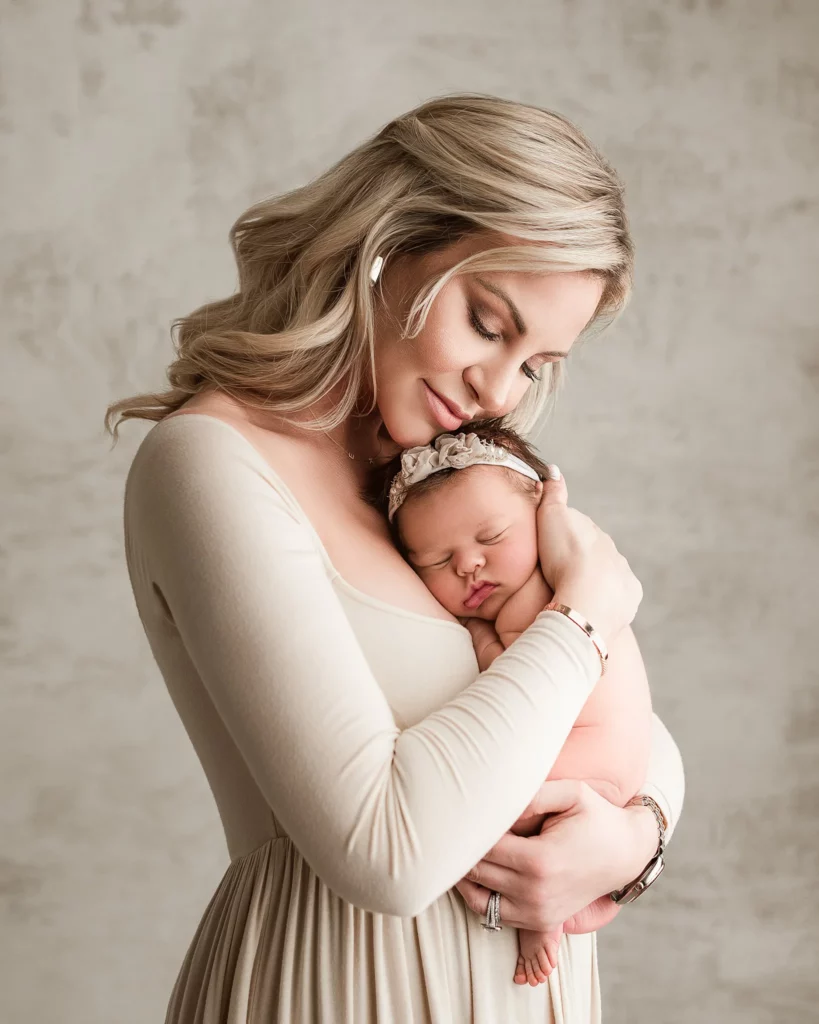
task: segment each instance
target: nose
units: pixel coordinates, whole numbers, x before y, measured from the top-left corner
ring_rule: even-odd
[[[471,366],[464,373],[464,380],[475,395],[478,402],[485,416],[490,417],[502,416],[512,411],[520,397],[517,393],[517,386],[520,367],[510,359],[505,360],[490,367],[484,366]]]
[[[458,554],[456,561],[456,571],[459,576],[470,575],[474,573],[485,565],[486,560],[483,554],[477,551]]]

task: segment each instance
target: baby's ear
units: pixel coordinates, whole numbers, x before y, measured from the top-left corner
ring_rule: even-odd
[[[543,490],[544,485],[542,480],[537,480],[533,491],[533,495],[537,503],[539,503],[542,496]]]

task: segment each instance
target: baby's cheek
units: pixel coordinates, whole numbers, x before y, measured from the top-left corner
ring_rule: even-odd
[[[453,614],[463,614],[461,602],[459,598],[457,585],[451,580],[447,580],[445,573],[433,574],[421,574],[421,579],[440,604]]]
[[[536,541],[531,544],[528,539],[510,542],[501,553],[501,561],[498,566],[498,575],[502,575],[505,581],[511,585],[521,586],[528,580],[538,563],[538,554]]]

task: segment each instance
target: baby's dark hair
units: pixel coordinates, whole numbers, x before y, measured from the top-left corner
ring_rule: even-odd
[[[548,474],[548,467],[528,442],[515,431],[502,425],[502,417],[487,419],[478,419],[463,424],[456,433],[474,433],[483,441],[493,443],[505,449],[532,467],[543,480]],[[372,470],[365,483],[362,493],[363,498],[387,518],[390,486],[395,475],[400,471],[402,452],[388,462]],[[429,492],[443,485],[452,474],[463,470],[448,468],[434,473],[410,487],[408,494],[417,495]],[[509,467],[498,466],[507,476],[511,483],[523,493],[534,493],[536,485],[534,481]],[[390,524],[392,538],[399,550],[405,554],[399,527],[400,508]]]

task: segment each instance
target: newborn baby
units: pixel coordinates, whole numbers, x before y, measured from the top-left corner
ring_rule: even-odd
[[[479,667],[483,672],[534,620],[553,595],[539,567],[536,514],[548,468],[521,437],[495,420],[468,423],[469,432],[439,435],[430,445],[410,449],[384,467],[370,492],[371,499],[380,491],[382,508],[386,482],[390,480],[388,514],[396,545],[437,600],[470,629]],[[631,630],[624,630],[610,649],[605,673],[596,685],[574,725],[547,779],[581,779],[610,801],[624,807],[645,781],[650,746],[651,704],[647,679]],[[545,981],[556,963],[563,926],[552,932],[519,931],[519,956],[514,981],[534,985]],[[524,814],[510,829],[518,835],[537,835],[546,816],[528,817]],[[618,670],[618,651],[630,646],[627,668]]]

